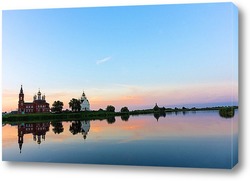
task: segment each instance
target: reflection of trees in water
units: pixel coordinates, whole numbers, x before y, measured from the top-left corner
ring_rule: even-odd
[[[166,112],[162,112],[164,111],[160,112],[155,112],[154,115],[155,119],[158,121],[160,117],[166,117]]]
[[[121,115],[121,119],[124,121],[128,121],[130,116],[129,114],[123,114],[125,115]]]
[[[70,126],[69,131],[74,135],[80,133],[81,133],[81,122],[79,121],[73,121]]]
[[[223,107],[219,109],[219,115],[224,118],[230,118],[234,117],[235,112],[235,108],[233,107]]]
[[[89,131],[90,129],[90,121],[88,120],[84,120],[82,121],[73,121],[70,126],[69,131],[74,135],[75,135],[79,133],[81,133],[82,134],[84,139],[86,139]]]
[[[107,120],[108,124],[112,124],[115,123],[116,120],[115,117],[108,117]]]
[[[63,132],[64,130],[62,122],[51,122],[51,124],[53,127],[52,131],[56,134],[59,134]]]
[[[171,115],[175,112],[166,112],[166,115]]]

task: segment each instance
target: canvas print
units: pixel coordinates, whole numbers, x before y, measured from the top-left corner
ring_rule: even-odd
[[[232,169],[238,162],[238,21],[238,8],[232,3],[201,3],[199,4],[176,4],[100,7],[64,8],[14,10],[4,10],[2,14],[2,81],[2,160],[14,162],[34,162],[142,166],[210,168]]]

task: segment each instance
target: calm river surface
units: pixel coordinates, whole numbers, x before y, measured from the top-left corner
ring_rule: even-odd
[[[35,123],[26,123],[15,125],[3,125],[2,132],[2,146],[3,144],[2,157],[3,161],[40,162],[72,163],[93,164],[107,164],[126,165],[149,166],[188,167],[211,168],[231,168],[238,159],[238,110],[233,118],[227,119],[220,117],[218,111],[196,111],[198,112],[172,113],[158,119],[153,115],[130,116],[129,119],[118,117],[108,120],[70,121]]]

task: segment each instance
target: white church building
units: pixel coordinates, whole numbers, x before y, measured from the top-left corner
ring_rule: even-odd
[[[89,111],[90,109],[90,105],[88,100],[84,92],[83,90],[83,92],[80,100],[81,102],[81,111],[87,111],[85,110]]]

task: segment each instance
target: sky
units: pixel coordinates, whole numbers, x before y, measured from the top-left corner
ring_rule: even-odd
[[[130,110],[137,109],[152,108],[156,103],[160,106],[171,107],[179,106],[198,107],[238,104],[238,11],[232,3],[210,3],[206,4],[162,5],[105,7],[21,10],[3,10],[2,15],[2,106],[3,111],[17,110],[18,95],[22,84],[26,102],[30,102],[39,89],[46,95],[46,100],[51,104],[57,100],[64,102],[64,109],[68,108],[68,102],[73,98],[79,98],[84,91],[90,103],[90,108],[94,110],[101,108],[105,109],[109,105],[114,105],[117,110],[126,105]]]

